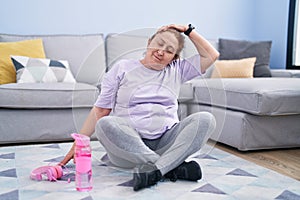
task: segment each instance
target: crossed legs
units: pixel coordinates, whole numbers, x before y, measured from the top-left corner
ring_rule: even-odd
[[[204,112],[200,112],[191,115],[181,121],[165,133],[162,137],[155,140],[143,140],[135,130],[129,126],[125,119],[117,117],[109,116],[101,118],[96,125],[96,134],[98,139],[106,149],[108,157],[113,164],[119,167],[126,168],[133,168],[141,164],[152,163],[160,170],[161,174],[164,175],[184,162],[189,156],[198,151],[207,140],[210,134],[215,129],[215,119],[210,113]]]

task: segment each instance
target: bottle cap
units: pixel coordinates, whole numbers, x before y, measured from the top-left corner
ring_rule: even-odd
[[[87,136],[80,134],[74,133],[70,135],[75,139],[76,145],[81,146],[89,146],[90,144],[90,138]]]

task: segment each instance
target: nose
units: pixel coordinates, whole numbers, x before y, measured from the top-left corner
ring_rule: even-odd
[[[163,55],[164,54],[164,50],[162,49],[158,49],[158,51],[157,51],[159,55]]]

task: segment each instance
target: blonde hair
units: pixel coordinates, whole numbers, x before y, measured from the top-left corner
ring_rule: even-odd
[[[168,32],[173,33],[176,38],[178,42],[178,49],[177,49],[175,54],[174,59],[178,59],[182,50],[184,47],[184,39],[185,39],[183,35],[181,34],[182,33],[173,28],[169,28],[167,29],[159,30],[150,37],[149,41],[151,41],[159,34],[160,34],[164,32]]]

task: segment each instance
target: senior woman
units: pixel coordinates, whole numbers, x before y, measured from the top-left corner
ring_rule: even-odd
[[[95,132],[96,136],[105,149],[110,163],[117,167],[134,169],[133,178],[133,187],[135,191],[154,185],[164,177],[174,181],[178,179],[196,181],[202,178],[201,168],[196,161],[184,162],[188,157],[199,150],[206,141],[209,135],[215,128],[215,119],[210,113],[206,112],[195,113],[179,121],[177,114],[178,105],[177,101],[181,84],[203,74],[210,65],[218,58],[219,54],[204,37],[198,34],[191,24],[187,26],[171,24],[162,27],[149,39],[145,56],[141,60],[123,59],[116,63],[106,74],[101,84],[101,92],[80,133],[89,136]],[[182,60],[179,55],[184,46],[184,33],[193,43],[199,54]],[[64,165],[74,156],[74,145],[60,164]]]

